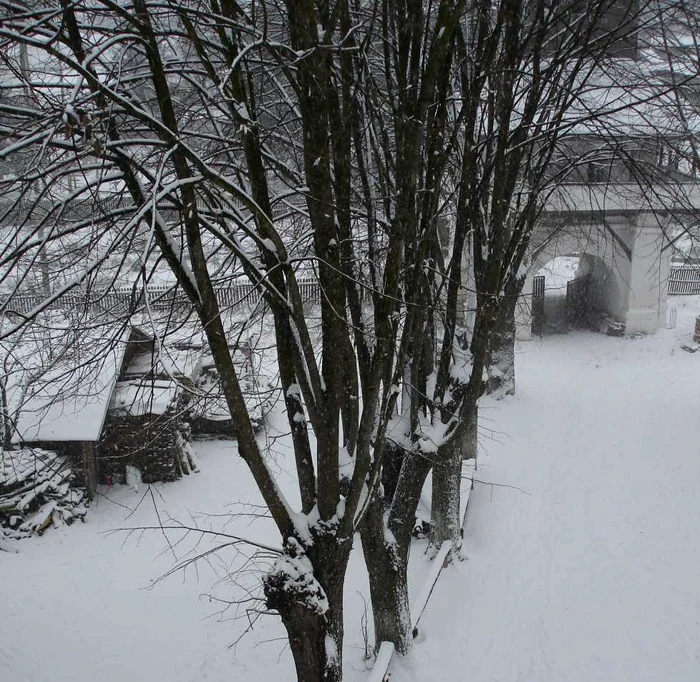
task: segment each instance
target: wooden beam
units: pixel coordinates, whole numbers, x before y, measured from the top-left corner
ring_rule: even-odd
[[[84,476],[88,499],[92,501],[96,497],[97,479],[97,469],[95,445],[92,441],[83,441],[81,444]]]

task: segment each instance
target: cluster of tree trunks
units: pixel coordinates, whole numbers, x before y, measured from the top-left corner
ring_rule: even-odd
[[[56,210],[16,227],[16,251],[0,256],[0,264],[17,263],[47,285],[45,305],[102,276],[118,278],[131,252],[144,254],[138,267],[145,282],[163,265],[168,266],[202,326],[242,456],[281,535],[280,557],[264,582],[268,606],[278,611],[287,630],[299,681],[337,682],[342,678],[343,586],[353,539],[359,529],[369,575],[376,637],[407,653],[412,641],[406,571],[416,508],[428,473],[433,470],[431,541],[460,549],[460,483],[463,459],[476,456],[479,400],[484,390],[505,394],[514,392],[514,309],[523,284],[522,267],[534,228],[553,184],[566,178],[566,171],[552,178],[551,167],[577,116],[589,127],[597,120],[590,105],[571,111],[617,46],[627,49],[641,10],[634,2],[620,15],[618,2],[586,1],[572,24],[568,4],[537,0],[354,1],[294,0],[241,3],[231,0],[112,3],[0,1],[0,38],[30,58],[14,63],[12,97],[0,101],[0,130],[11,142],[0,154],[12,159],[17,173],[0,181],[0,190],[30,216],[48,203]],[[293,451],[301,510],[294,512],[281,492],[253,429],[241,377],[231,356],[232,335],[216,292],[222,253],[231,272],[243,272],[259,291],[273,321],[280,385]],[[320,319],[302,303],[299,268],[314,269],[320,288]],[[46,282],[51,248],[74,278],[54,292]],[[66,218],[65,206],[88,198],[96,203],[90,218]],[[33,63],[71,84],[57,97],[50,79],[33,78]],[[33,322],[26,314],[1,333],[5,337]],[[100,204],[100,197],[117,191],[119,204]],[[606,11],[614,4],[617,20],[609,31]],[[252,320],[245,320],[233,334],[243,333]],[[554,30],[557,50],[548,49]]]

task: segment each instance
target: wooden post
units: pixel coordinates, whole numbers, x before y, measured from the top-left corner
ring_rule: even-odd
[[[89,441],[84,441],[82,444],[82,453],[85,484],[89,501],[96,497],[97,479],[95,444]]]

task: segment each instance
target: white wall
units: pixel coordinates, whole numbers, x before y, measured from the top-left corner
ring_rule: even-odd
[[[610,230],[614,231],[618,239],[628,247],[633,238],[630,223],[626,220],[608,221],[608,227],[599,222],[593,222],[588,219],[577,224],[572,222],[559,225],[545,224],[540,232],[535,234],[532,239],[534,256],[531,261],[519,304],[516,309],[516,337],[522,340],[531,339],[531,315],[532,281],[538,270],[556,257],[576,253],[582,255],[590,255],[590,259],[582,258],[583,269],[579,269],[577,276],[583,275],[598,262],[598,269],[592,275],[605,283],[601,290],[600,295],[603,300],[611,299],[606,308],[614,315],[623,317],[626,310],[626,295],[630,269],[629,260],[622,245],[610,234]]]

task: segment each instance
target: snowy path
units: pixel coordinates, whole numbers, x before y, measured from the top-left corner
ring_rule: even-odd
[[[518,363],[518,396],[501,403],[484,406],[482,428],[494,430],[482,454],[477,479],[516,488],[476,485],[464,540],[468,561],[443,574],[424,619],[421,635],[411,659],[396,664],[393,678],[403,682],[442,679],[457,682],[667,682],[700,680],[700,385],[700,356],[682,352],[668,331],[654,337],[632,340],[589,334],[553,337],[526,345]]]

